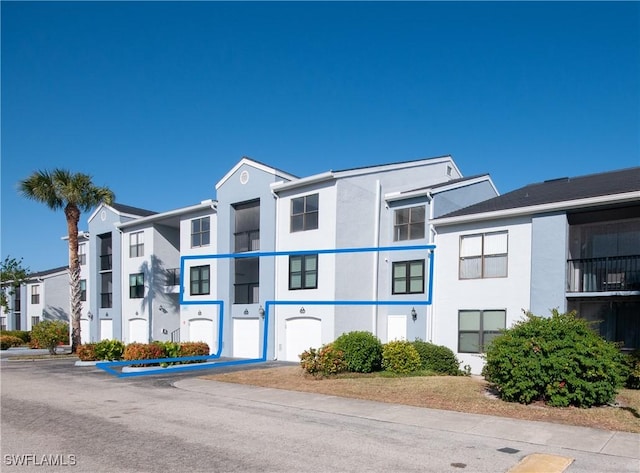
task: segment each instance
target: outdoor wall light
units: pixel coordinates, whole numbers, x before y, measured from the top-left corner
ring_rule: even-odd
[[[109,313],[107,311],[105,314],[105,317],[109,317]],[[137,316],[137,311],[136,314]]]
[[[87,317],[91,320],[93,320],[93,315],[91,311],[88,311],[87,313]]]
[[[166,329],[162,329],[162,333],[166,335],[167,333],[168,335],[168,330]]]
[[[415,307],[413,307],[411,311],[411,316],[414,322],[415,321],[417,320],[417,313],[415,309]]]
[[[306,312],[305,308],[303,307],[301,307],[299,311],[301,315],[302,314],[305,314]]]
[[[202,311],[200,309],[198,312],[198,316],[201,316],[202,315]]]
[[[249,312],[247,308],[245,308],[244,313],[243,311],[244,315],[249,315]]]
[[[258,310],[258,314],[263,318],[264,318],[265,312],[264,308],[260,305]]]

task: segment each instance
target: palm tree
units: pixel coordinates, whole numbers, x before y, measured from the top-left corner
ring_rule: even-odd
[[[81,173],[72,173],[65,169],[58,168],[51,171],[37,171],[19,183],[19,189],[24,197],[43,203],[53,210],[63,209],[67,223],[69,247],[70,307],[71,305],[71,350],[73,354],[81,342],[80,321],[82,305],[81,306],[80,268],[78,252],[78,228],[81,212],[87,212],[101,203],[111,204],[115,198],[114,194],[108,187],[100,187],[93,184],[91,176]]]

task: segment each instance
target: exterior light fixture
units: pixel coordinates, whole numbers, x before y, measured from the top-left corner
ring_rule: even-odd
[[[299,311],[300,314],[305,314],[306,312],[305,308],[303,307],[301,307]]]
[[[265,312],[264,308],[260,305],[258,310],[258,314],[263,318],[264,318]]]
[[[245,314],[243,315],[249,315],[249,311],[246,307],[243,313]]]
[[[411,311],[411,316],[414,322],[415,321],[417,320],[417,313],[415,309],[415,307],[413,307]]]
[[[107,311],[105,314],[105,317],[109,317],[109,313]]]
[[[93,320],[93,313],[90,311],[87,312],[87,317],[91,320]]]
[[[202,315],[202,311],[200,309],[198,312],[198,316],[201,316]]]

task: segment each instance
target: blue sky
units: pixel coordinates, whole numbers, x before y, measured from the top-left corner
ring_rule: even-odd
[[[245,155],[298,176],[340,169],[451,154],[464,176],[489,173],[501,193],[547,179],[640,166],[640,2],[13,2],[1,1],[1,255],[19,258],[34,272],[68,264],[64,215],[17,194],[17,182],[36,170],[60,167],[92,175],[96,184],[110,186],[120,203],[157,211],[175,209],[215,197],[215,183]],[[82,214],[81,229],[85,229],[87,214]]]

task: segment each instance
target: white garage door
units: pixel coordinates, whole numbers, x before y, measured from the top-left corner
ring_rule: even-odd
[[[80,321],[80,329],[81,343],[86,344],[84,343],[89,343],[91,342],[90,331],[90,325],[89,320],[85,318],[81,318]]]
[[[285,356],[287,361],[300,362],[299,355],[310,348],[318,348],[322,345],[321,340],[321,323],[320,319],[314,318],[293,318],[285,321],[285,337],[286,349]]]
[[[148,343],[148,333],[146,319],[136,318],[138,319],[129,319],[129,343]]]
[[[113,320],[109,319],[100,319],[100,340],[113,340]]]
[[[208,344],[210,354],[214,352],[214,332],[213,321],[208,319],[194,319],[189,321],[189,341],[194,342],[204,342]]]
[[[233,357],[240,358],[249,358],[254,359],[260,357],[259,349],[260,345],[260,325],[258,319],[242,319],[238,318],[233,320]]]
[[[387,341],[402,340],[406,340],[407,328],[407,319],[406,315],[388,315],[387,336]]]

